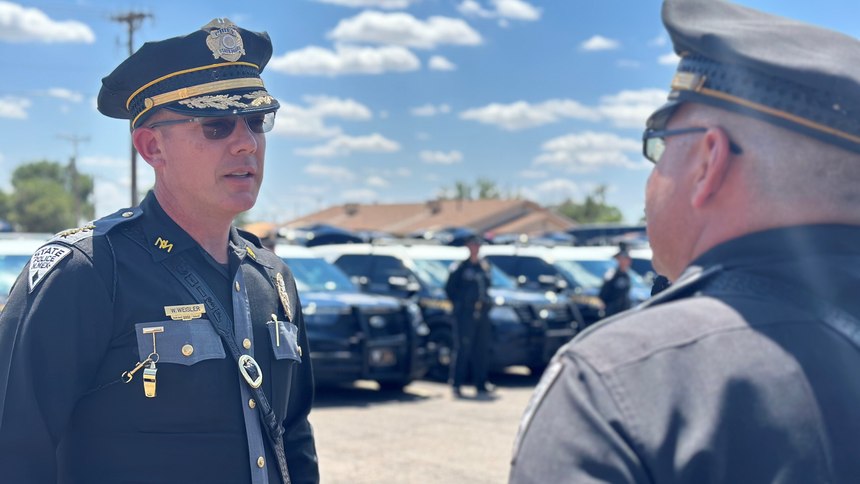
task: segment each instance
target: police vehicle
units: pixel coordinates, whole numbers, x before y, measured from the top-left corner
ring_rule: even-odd
[[[520,287],[527,289],[554,292],[574,303],[582,316],[586,326],[591,324],[604,317],[603,304],[597,295],[602,284],[602,276],[597,276],[571,259],[557,259],[549,246],[526,246],[518,245],[483,245],[479,253],[515,280]]]
[[[52,234],[34,233],[1,233],[0,238],[0,309],[4,307],[12,286],[34,252],[53,236]]]
[[[443,289],[452,265],[467,258],[469,250],[464,247],[450,247],[417,242],[413,245],[388,245],[354,244],[320,246],[312,249],[337,265],[353,278],[367,292],[408,297],[418,302],[430,331],[430,339],[437,351],[437,357],[430,371],[431,378],[447,380],[453,345],[453,326],[452,306]],[[525,365],[535,372],[540,373],[558,348],[573,337],[581,326],[575,308],[551,294],[519,290],[513,282],[498,269],[493,268],[490,295],[495,303],[488,314],[492,325],[492,338],[490,344],[490,368],[496,370],[515,365]]]
[[[343,272],[304,246],[277,244],[274,251],[292,270],[302,302],[302,310],[307,329],[316,383],[323,384],[350,382],[360,379],[376,380],[382,389],[391,390],[401,389],[412,381],[423,377],[428,368],[431,356],[427,348],[429,330],[417,305],[412,302],[384,296],[365,294],[359,291]]]

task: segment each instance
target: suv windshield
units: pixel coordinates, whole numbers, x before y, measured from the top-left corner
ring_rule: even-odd
[[[415,259],[416,272],[421,279],[426,283],[438,287],[444,287],[447,281],[450,272],[459,261],[447,260],[425,259]],[[515,282],[494,265],[491,264],[491,286],[499,288],[512,289],[516,288]]]
[[[284,260],[292,271],[296,280],[297,288],[300,291],[335,291],[358,292],[358,289],[340,269],[321,258],[284,258]]]

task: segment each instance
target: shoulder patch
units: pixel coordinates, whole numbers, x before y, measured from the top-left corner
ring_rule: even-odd
[[[29,291],[31,294],[37,286],[59,262],[71,253],[72,249],[66,246],[58,244],[47,244],[36,251],[31,258],[29,265],[29,272],[28,283]]]

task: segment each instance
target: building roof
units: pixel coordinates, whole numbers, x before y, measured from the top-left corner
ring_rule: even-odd
[[[288,228],[296,228],[318,223],[328,224],[355,231],[372,230],[404,235],[420,231],[440,230],[449,227],[468,227],[480,233],[529,232],[555,230],[564,230],[576,226],[575,222],[527,200],[507,200],[489,199],[485,200],[435,200],[424,203],[398,204],[346,204],[334,206],[293,220],[283,225]]]

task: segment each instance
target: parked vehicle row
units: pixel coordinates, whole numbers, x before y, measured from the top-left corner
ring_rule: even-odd
[[[328,384],[365,379],[376,380],[383,389],[399,389],[418,378],[447,379],[453,348],[453,308],[443,288],[454,265],[468,257],[468,249],[412,240],[375,244],[361,243],[321,245],[310,248],[279,239],[273,250],[292,269],[302,303],[317,383]],[[597,296],[605,273],[614,267],[612,247],[560,247],[484,245],[480,253],[492,264],[490,296],[494,302],[489,314],[492,326],[490,365],[494,371],[521,364],[540,374],[556,351],[583,328],[603,317],[603,305]],[[14,234],[0,238],[0,291],[3,301],[31,254],[51,236],[47,234]],[[649,297],[648,283],[634,273],[631,295],[635,303]],[[651,252],[639,251],[638,256],[647,264]]]

